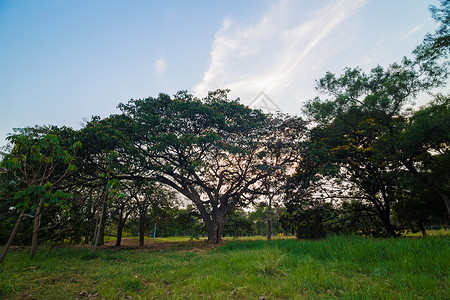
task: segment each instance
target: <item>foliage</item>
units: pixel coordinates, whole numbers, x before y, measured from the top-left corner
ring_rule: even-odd
[[[52,205],[57,205],[63,209],[67,210],[69,206],[69,200],[73,195],[61,190],[61,180],[71,172],[76,171],[73,154],[82,145],[78,142],[74,142],[69,148],[65,148],[60,142],[58,136],[62,132],[71,130],[66,128],[58,129],[56,127],[44,128],[36,127],[38,128],[27,128],[22,131],[28,134],[13,135],[8,138],[13,146],[10,153],[4,156],[1,162],[1,166],[4,170],[1,175],[4,178],[2,192],[9,196],[8,207],[14,207],[14,211],[36,211],[40,199],[45,207]]]
[[[2,262],[18,231],[21,221],[24,216],[30,216],[25,213],[34,211],[34,216],[31,216],[34,220],[31,256],[33,257],[36,253],[38,241],[38,232],[40,224],[41,215],[44,208],[52,205],[56,205],[66,210],[68,206],[67,200],[73,196],[59,189],[58,183],[69,173],[77,170],[73,164],[74,158],[68,151],[61,146],[57,135],[52,132],[44,132],[44,134],[37,130],[36,131],[30,130],[36,135],[31,134],[27,135],[22,134],[18,135],[13,135],[8,138],[13,145],[11,152],[4,156],[1,162],[1,167],[13,180],[9,182],[9,186],[13,185],[15,191],[13,199],[9,204],[8,210],[16,210],[17,219],[12,229],[8,240],[0,256],[0,263]],[[76,142],[70,148],[71,152],[75,152],[81,146],[80,142]],[[54,131],[60,131],[53,128]]]
[[[294,210],[292,207],[288,207],[288,211],[280,216],[279,220],[285,230],[296,234],[298,239],[315,239],[324,238],[327,234],[326,221],[329,220],[334,211],[332,207],[328,202],[320,205],[305,205],[304,201],[302,207],[296,207]]]
[[[187,236],[193,239],[199,239],[200,234],[204,232],[204,229],[201,223],[200,224],[201,217],[197,210],[191,205],[188,205],[186,209],[180,209],[176,211],[175,218],[175,224],[174,228],[172,232],[176,235],[181,236]]]
[[[53,126],[39,126],[17,129],[9,138],[10,144],[1,152],[0,183],[0,243],[8,242],[7,232],[17,232],[16,244],[27,244],[32,236],[33,245],[37,245],[37,233],[48,242],[94,243],[94,249],[103,242],[105,232],[117,235],[116,246],[120,245],[123,232],[139,235],[141,245],[156,223],[158,236],[185,235],[195,238],[207,233],[209,243],[220,243],[224,235],[266,234],[269,240],[273,231],[281,232],[280,222],[299,237],[318,238],[330,232],[350,232],[376,236],[395,235],[407,229],[425,231],[426,226],[446,223],[450,214],[450,151],[450,95],[435,95],[426,106],[414,110],[409,107],[417,96],[443,87],[448,80],[449,18],[449,1],[441,0],[440,7],[430,7],[433,17],[440,25],[436,32],[427,35],[422,44],[413,51],[413,59],[405,58],[387,67],[378,66],[366,72],[360,68],[346,68],[342,75],[327,73],[317,83],[317,89],[324,96],[308,101],[303,109],[308,121],[285,114],[268,115],[239,103],[239,99],[228,100],[228,90],[212,91],[202,100],[182,90],[173,96],[161,94],[157,97],[133,100],[119,106],[121,113],[102,118],[94,116],[79,130]],[[187,209],[179,209],[178,199],[191,201]],[[287,211],[281,216],[284,207],[279,205],[284,196]],[[242,209],[254,204],[252,213]]]
[[[291,142],[283,133],[290,131],[299,135],[304,125],[294,119],[271,119],[260,111],[251,109],[234,100],[228,100],[226,90],[211,91],[205,99],[196,98],[184,91],[179,92],[172,98],[167,95],[161,94],[156,98],[132,100],[127,104],[119,104],[124,115],[132,121],[132,127],[126,130],[132,131],[133,153],[134,161],[139,163],[140,168],[146,170],[149,176],[162,183],[169,186],[191,200],[200,212],[211,243],[220,242],[227,214],[236,206],[245,204],[253,197],[252,190],[261,180],[288,164],[293,163],[292,158],[293,148],[283,147],[284,143]],[[285,153],[282,157],[274,153]],[[278,128],[275,135],[274,127]]]
[[[426,159],[432,161],[445,160],[448,141],[448,111],[445,107],[446,97],[441,97],[440,104],[435,103],[416,112],[410,118],[404,109],[419,93],[443,86],[448,75],[447,63],[442,64],[423,47],[418,47],[415,52],[416,57],[412,60],[405,58],[399,63],[395,63],[386,68],[378,66],[367,73],[358,68],[347,68],[340,77],[328,72],[323,79],[317,80],[317,89],[328,97],[324,100],[316,98],[306,103],[304,111],[315,125],[311,130],[309,138],[302,147],[304,151],[291,185],[294,194],[300,195],[288,200],[293,201],[310,198],[317,202],[337,201],[343,203],[350,201],[359,201],[365,216],[372,217],[374,213],[382,223],[388,235],[396,235],[395,225],[391,221],[392,206],[400,200],[408,187],[398,184],[399,176],[410,176],[403,173],[405,168],[428,187],[441,196],[445,203],[445,187],[447,183],[439,184],[431,181],[428,170],[424,169]],[[449,177],[443,174],[442,179],[446,183]],[[433,165],[442,167],[446,164],[438,163]],[[434,155],[435,150],[443,155]]]
[[[252,235],[252,224],[249,220],[246,213],[242,210],[235,209],[229,214],[228,214],[226,223],[223,234],[226,236],[243,236]]]
[[[427,34],[423,43],[433,51],[433,52],[446,57],[448,56],[448,52],[450,48],[450,1],[446,0],[440,0],[442,7],[430,6],[430,10],[435,21],[440,23],[439,27],[434,34]]]
[[[267,236],[268,232],[267,221],[268,205],[264,202],[256,204],[253,210],[248,213],[248,219],[252,224],[252,234],[259,235]],[[285,212],[286,208],[281,204],[279,204],[274,207],[273,216],[273,224],[272,229],[274,234],[279,233],[286,233],[290,231],[284,231],[279,221],[280,216]]]
[[[76,169],[75,165],[71,164],[73,159],[69,152],[61,147],[58,138],[55,134],[47,134],[40,138],[34,138],[24,135],[18,135],[9,137],[9,139],[14,145],[11,152],[4,157],[1,163],[2,168],[11,173],[14,179],[14,185],[20,187],[14,195],[15,207],[20,211],[32,210],[36,209],[38,199],[43,199],[44,205],[56,204],[60,201],[66,200],[70,195],[61,191],[54,191],[54,186],[58,184],[62,177],[66,175],[67,173]],[[75,143],[70,151],[74,151],[81,146],[80,143]]]

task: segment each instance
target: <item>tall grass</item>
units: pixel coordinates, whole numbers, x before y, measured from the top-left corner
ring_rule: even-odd
[[[0,267],[0,299],[31,297],[39,299],[83,298],[94,297],[109,299],[121,299],[127,297],[150,299],[257,299],[263,296],[269,299],[315,299],[320,298],[384,299],[417,299],[421,298],[440,299],[449,299],[449,247],[450,237],[433,237],[425,239],[367,239],[355,236],[343,237],[332,237],[319,241],[287,240],[276,240],[269,242],[261,240],[247,241],[229,241],[222,246],[212,250],[198,249],[139,251],[106,250],[93,254],[90,250],[70,248],[58,249],[43,249],[33,261],[28,258],[28,252],[18,251],[11,253]],[[199,243],[193,243],[193,247],[197,247]]]

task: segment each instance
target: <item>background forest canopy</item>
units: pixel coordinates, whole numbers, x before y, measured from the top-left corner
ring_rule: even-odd
[[[0,173],[0,244],[6,244],[6,251],[14,239],[16,244],[32,244],[32,257],[36,251],[39,239],[54,242],[92,243],[94,248],[103,243],[105,234],[116,236],[119,246],[123,233],[139,235],[142,246],[146,235],[153,235],[156,226],[158,236],[187,235],[193,237],[206,234],[209,243],[220,243],[224,235],[243,235],[285,233],[295,233],[298,238],[321,238],[331,231],[380,236],[397,236],[406,230],[421,231],[425,235],[427,226],[447,226],[450,215],[450,161],[449,142],[450,128],[449,95],[442,94],[449,75],[448,65],[450,1],[441,1],[441,8],[431,7],[433,18],[441,25],[435,33],[428,34],[411,56],[386,67],[377,66],[367,72],[359,68],[346,68],[341,76],[329,73],[317,81],[317,90],[324,96],[307,101],[303,107],[303,117],[280,114],[268,114],[227,98],[228,90],[217,90],[200,99],[183,90],[171,97],[165,94],[118,104],[121,113],[104,118],[93,117],[79,131],[67,127],[39,126],[18,129],[8,137],[9,145],[3,150]],[[423,107],[413,108],[413,100],[422,93],[429,93],[430,101]],[[188,207],[180,206],[179,197],[190,200]]]

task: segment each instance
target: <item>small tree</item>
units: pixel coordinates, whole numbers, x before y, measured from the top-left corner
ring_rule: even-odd
[[[38,240],[39,220],[45,206],[52,205],[58,205],[66,208],[68,204],[66,200],[70,199],[71,195],[58,189],[58,183],[71,171],[76,169],[73,164],[75,151],[82,145],[78,142],[74,143],[70,150],[72,154],[61,146],[58,137],[54,134],[47,134],[41,137],[33,137],[21,134],[9,137],[10,142],[14,145],[11,152],[3,158],[1,165],[5,172],[10,172],[15,179],[17,187],[17,191],[14,196],[15,203],[14,208],[19,214],[16,223],[4,248],[0,257],[0,263],[2,262],[17,232],[20,223],[23,217],[26,216],[34,218],[33,235],[31,253],[31,258],[35,255],[37,248]],[[35,212],[34,216],[27,214],[29,212]]]

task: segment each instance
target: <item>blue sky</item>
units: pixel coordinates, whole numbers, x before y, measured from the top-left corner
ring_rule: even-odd
[[[242,102],[249,105],[262,90],[282,111],[294,114],[299,113],[302,102],[316,96],[314,80],[323,76],[328,71],[339,73],[346,67],[361,67],[367,70],[379,64],[385,66],[409,54],[422,40],[424,35],[437,27],[428,10],[428,4],[438,5],[438,1],[414,0],[319,0],[241,1],[150,1],[28,0],[0,0],[0,146],[12,128],[48,124],[80,128],[84,118],[96,115],[104,117],[117,112],[116,105],[134,98],[154,96],[161,92],[170,94],[186,89],[200,97],[205,96],[207,91],[219,88],[231,88],[231,98],[240,97]]]

